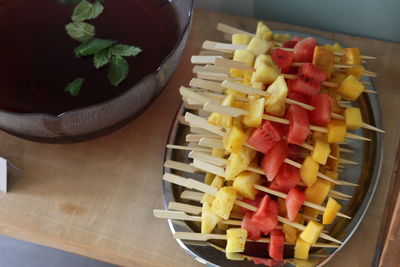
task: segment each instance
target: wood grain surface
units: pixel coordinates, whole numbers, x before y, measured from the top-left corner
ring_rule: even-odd
[[[153,208],[163,208],[161,180],[165,146],[172,120],[180,103],[178,85],[188,85],[191,75],[190,55],[198,53],[204,39],[223,41],[223,35],[215,30],[216,23],[222,22],[251,31],[255,30],[257,20],[223,14],[196,10],[190,38],[180,65],[164,92],[141,116],[127,126],[110,135],[94,140],[77,144],[61,145],[40,144],[22,140],[4,133],[0,133],[2,155],[24,171],[13,178],[9,194],[0,194],[0,234],[64,250],[124,266],[201,266],[184,252],[173,239],[166,221],[153,218],[152,212]],[[390,177],[393,169],[400,129],[398,121],[399,106],[400,62],[400,45],[386,42],[325,32],[279,23],[268,22],[272,29],[296,30],[317,34],[343,43],[347,46],[359,46],[364,54],[378,56],[376,61],[368,61],[367,69],[380,74],[375,80],[382,106],[383,122],[386,133],[384,140],[384,161],[382,175],[376,195],[364,220],[352,239],[327,266],[370,266],[375,249]]]

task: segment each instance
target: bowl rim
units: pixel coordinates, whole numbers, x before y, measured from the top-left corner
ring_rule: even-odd
[[[54,119],[61,119],[61,118],[72,114],[76,114],[88,109],[95,108],[105,105],[109,104],[117,99],[125,97],[129,93],[138,85],[142,83],[153,76],[157,75],[165,64],[175,52],[178,48],[182,41],[187,31],[190,26],[193,15],[193,6],[194,0],[188,0],[190,7],[190,9],[187,15],[187,20],[184,26],[174,47],[168,55],[162,60],[160,64],[155,71],[145,76],[137,82],[132,85],[131,87],[120,94],[101,102],[83,107],[81,107],[65,111],[58,114],[54,114],[38,112],[28,113],[19,112],[15,112],[3,109],[0,108],[0,113],[21,117],[46,117]],[[176,1],[174,0],[167,0],[172,4]]]

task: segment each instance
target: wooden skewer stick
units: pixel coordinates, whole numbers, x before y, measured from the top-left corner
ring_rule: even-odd
[[[217,26],[217,30],[227,34],[233,34],[237,33],[242,34],[247,34],[253,36],[255,35],[252,33],[247,32],[237,28],[221,23],[218,23]],[[376,57],[363,55],[360,55],[360,58],[365,59],[376,59]],[[343,56],[343,53],[341,52],[334,52],[334,55],[337,56]]]
[[[383,133],[385,133],[385,131],[373,126],[363,122],[362,125],[362,127],[367,129]],[[335,119],[345,120],[344,116],[340,115],[341,114],[331,113],[331,117]]]
[[[179,211],[191,214],[197,215],[201,214],[202,210],[202,208],[200,207],[186,204],[172,201],[171,200],[168,204],[168,209],[171,210]]]
[[[169,173],[164,173],[163,180],[192,189],[195,189],[202,192],[215,196],[217,192],[217,189],[206,184],[197,181],[190,178],[186,178]],[[278,216],[278,221],[282,223],[287,224],[293,227],[302,231],[305,230],[305,226],[300,224],[291,222],[285,218]],[[252,211],[257,211],[257,207],[251,205],[237,199],[234,203],[237,205]],[[322,232],[318,237],[341,244],[342,242]]]
[[[191,240],[201,241],[214,240],[227,240],[227,236],[222,234],[203,234],[199,233],[183,232],[176,232],[174,235],[174,239]],[[334,248],[341,247],[338,245],[322,243],[317,243],[311,246],[313,247],[328,248]],[[261,238],[257,240],[253,240],[247,239],[246,242],[248,242],[271,243],[270,238]],[[285,245],[292,245],[286,242],[285,242]]]
[[[186,190],[182,192],[180,196],[181,199],[191,200],[196,201],[200,201],[204,195],[204,193],[195,191]]]
[[[207,148],[201,147],[193,147],[181,146],[177,145],[167,144],[167,148],[173,149],[186,150],[194,151],[205,152],[210,153],[211,151],[212,150]]]

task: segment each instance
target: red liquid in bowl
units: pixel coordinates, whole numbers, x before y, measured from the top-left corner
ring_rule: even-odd
[[[105,7],[103,14],[96,19],[88,22],[96,26],[96,37],[114,39],[120,43],[138,46],[144,51],[137,56],[128,59],[130,70],[128,78],[118,87],[113,87],[107,79],[107,66],[99,70],[94,68],[92,57],[76,58],[73,53],[73,49],[80,43],[70,38],[65,31],[65,25],[69,23],[74,6],[67,6],[59,4],[58,0],[2,0],[0,4],[0,108],[11,111],[25,113],[42,113],[59,114],[69,110],[99,103],[112,98],[131,88],[134,84],[149,74],[157,70],[163,60],[173,49],[179,40],[178,21],[174,10],[168,0],[111,0],[103,2]],[[78,96],[73,97],[64,91],[65,86],[77,77],[85,77],[85,82]]]

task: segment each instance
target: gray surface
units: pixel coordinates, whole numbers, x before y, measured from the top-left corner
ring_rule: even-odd
[[[400,0],[367,0],[363,1],[353,0],[338,0],[332,1],[310,0],[202,0],[195,0],[196,7],[222,12],[268,20],[276,21],[330,31],[385,40],[389,41],[400,42],[400,16],[398,16],[400,9]]]
[[[52,266],[61,267],[114,267],[114,265],[109,264],[93,260],[82,256],[71,254],[66,252],[51,248],[41,246],[17,240],[6,237],[0,236],[0,267],[54,267]]]

